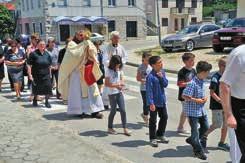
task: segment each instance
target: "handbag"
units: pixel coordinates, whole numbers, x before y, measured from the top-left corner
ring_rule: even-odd
[[[88,60],[86,64],[85,63],[84,74],[84,79],[88,86],[90,86],[97,82],[101,77],[102,76],[102,72],[101,72],[99,67],[98,64],[92,61]]]
[[[93,74],[93,65],[94,63],[92,61],[88,60],[89,61],[85,64],[84,75],[84,79],[85,81],[89,86],[95,83],[96,81],[96,80]]]

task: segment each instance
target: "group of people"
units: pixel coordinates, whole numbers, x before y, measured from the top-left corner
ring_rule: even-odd
[[[49,38],[47,44],[36,35],[31,35],[31,43],[26,49],[22,48],[20,42],[11,40],[5,47],[5,49],[0,49],[0,87],[1,82],[4,77],[4,62],[6,65],[10,80],[16,93],[17,100],[21,97],[21,91],[23,88],[25,70],[28,77],[28,85],[31,89],[31,98],[33,106],[38,106],[37,101],[41,99],[41,96],[45,96],[45,107],[52,108],[48,100],[50,95],[52,95],[52,89],[56,84],[56,97],[65,101],[68,106],[67,113],[73,115],[87,114],[97,118],[103,118],[102,111],[110,109],[108,120],[108,133],[113,134],[118,134],[113,126],[113,122],[116,112],[119,111],[121,116],[123,131],[126,136],[131,136],[132,132],[127,127],[127,120],[124,96],[125,85],[123,67],[127,60],[128,55],[123,46],[119,43],[120,37],[119,32],[115,31],[111,32],[110,37],[111,42],[101,50],[102,41],[98,40],[90,41],[90,31],[84,29],[75,33],[75,37],[67,39],[65,48],[58,50],[54,38]],[[228,126],[236,129],[236,134],[239,146],[242,154],[241,163],[245,162],[244,150],[245,144],[244,137],[244,106],[245,92],[243,84],[245,83],[244,66],[244,45],[232,51],[228,59],[225,57],[220,58],[218,63],[219,71],[212,76],[210,86],[210,108],[212,111],[212,123],[209,127],[207,112],[204,106],[208,99],[205,93],[205,80],[209,75],[212,65],[205,61],[199,61],[194,70],[195,55],[189,52],[183,54],[182,58],[184,66],[178,73],[178,79],[177,84],[179,88],[178,98],[182,105],[182,109],[179,124],[177,128],[177,132],[186,134],[190,133],[185,128],[184,123],[188,120],[191,130],[190,137],[186,138],[186,143],[190,144],[193,148],[194,156],[203,160],[207,159],[206,153],[207,139],[209,134],[217,128],[221,128],[221,137],[217,147],[228,152],[231,149],[225,141],[226,139]],[[140,84],[140,88],[143,104],[143,112],[141,115],[144,121],[149,127],[149,136],[150,142],[153,147],[158,147],[158,142],[167,143],[170,141],[164,136],[168,119],[165,90],[168,86],[168,82],[161,57],[157,56],[152,56],[150,52],[144,52],[142,55],[142,64],[139,65],[137,72],[136,79]],[[157,126],[157,115],[160,118]]]

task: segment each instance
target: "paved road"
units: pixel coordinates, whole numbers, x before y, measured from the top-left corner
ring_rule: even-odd
[[[176,75],[171,74],[167,74],[170,84],[167,90],[168,109],[169,117],[166,135],[170,140],[169,144],[162,144],[157,148],[153,148],[149,145],[148,138],[148,128],[142,122],[140,115],[142,111],[141,106],[142,104],[140,95],[138,92],[138,84],[135,79],[136,68],[125,66],[126,79],[129,90],[125,92],[128,126],[133,132],[132,137],[127,137],[122,134],[116,135],[107,135],[107,122],[108,112],[104,112],[105,118],[101,120],[86,118],[67,116],[65,112],[67,106],[59,104],[61,103],[54,98],[51,100],[53,108],[48,110],[43,107],[36,109],[32,108],[26,94],[21,102],[14,101],[14,94],[7,89],[8,85],[4,85],[5,88],[1,94],[5,98],[1,98],[0,121],[5,123],[1,123],[0,130],[0,161],[6,159],[10,162],[14,160],[12,156],[6,155],[7,150],[11,150],[19,154],[20,144],[17,143],[18,137],[25,137],[25,140],[21,139],[23,143],[31,145],[31,148],[26,152],[24,157],[19,156],[18,162],[22,159],[28,160],[34,157],[38,157],[34,159],[36,161],[40,159],[44,159],[44,161],[57,162],[89,162],[126,162],[130,161],[135,162],[173,163],[184,162],[192,163],[205,162],[215,163],[219,162],[223,163],[229,161],[229,153],[215,149],[220,135],[218,131],[214,132],[208,139],[208,148],[209,152],[207,161],[201,161],[192,157],[192,148],[185,143],[186,136],[177,134],[175,130],[177,125],[180,111],[180,103],[176,100],[177,96]],[[115,118],[115,127],[121,134],[122,132],[119,112]],[[18,149],[14,148],[7,148],[15,145],[18,144]],[[93,158],[93,151],[97,155]],[[29,154],[30,150],[35,152]]]

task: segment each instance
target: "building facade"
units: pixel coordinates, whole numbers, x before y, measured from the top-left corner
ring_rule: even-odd
[[[245,5],[245,1],[243,0],[237,0],[237,17],[245,17],[245,9],[244,11]]]
[[[159,6],[160,24],[161,28],[161,32],[163,35],[168,33],[172,33],[181,30],[184,26],[189,25],[193,23],[202,22],[203,2],[202,0],[157,0]],[[146,25],[153,24],[158,24],[157,21],[157,14],[156,5],[154,0],[151,0],[147,2],[146,11],[147,20],[153,22]]]
[[[144,0],[102,0],[103,8],[99,0],[21,0],[20,4],[21,16],[18,23],[20,27],[19,32],[27,34],[35,33],[39,33],[42,38],[46,39],[51,36],[56,38],[60,42],[64,42],[66,37],[74,35],[75,32],[83,27],[89,28],[92,32],[96,32],[108,36],[108,33],[114,30],[119,30],[123,39],[141,39],[146,37],[144,4]],[[103,25],[79,24],[72,25],[62,24],[58,24],[53,20],[60,16],[65,16],[70,18],[78,16],[88,17],[93,16],[103,16],[108,19],[108,23]]]

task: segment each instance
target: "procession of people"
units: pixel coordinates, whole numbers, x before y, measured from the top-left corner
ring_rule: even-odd
[[[59,51],[55,43],[55,39],[51,37],[46,42],[40,39],[38,35],[34,34],[31,36],[30,45],[23,49],[17,40],[6,39],[5,48],[0,47],[0,92],[1,90],[1,83],[5,76],[5,64],[7,68],[8,76],[11,86],[10,86],[15,92],[17,100],[21,100],[21,93],[25,85],[24,80],[26,75],[28,79],[27,87],[30,89],[30,97],[33,107],[38,107],[38,101],[45,99],[45,108],[52,108],[49,99],[53,94],[53,89],[56,89],[56,98],[62,100],[67,106],[67,115],[88,115],[100,119],[104,118],[103,111],[110,110],[107,129],[109,134],[118,134],[113,125],[115,115],[119,110],[124,135],[130,136],[134,133],[127,126],[127,110],[124,97],[125,83],[125,76],[124,67],[128,59],[128,55],[125,49],[120,43],[120,34],[117,30],[110,33],[110,43],[103,48],[100,46],[104,43],[100,40],[90,40],[91,32],[87,29],[81,29],[75,33],[73,37],[67,39],[65,47]],[[226,138],[228,127],[235,129],[236,138],[238,143],[241,154],[241,158],[236,158],[238,162],[245,163],[245,136],[243,131],[245,128],[245,88],[243,85],[245,82],[245,46],[243,45],[232,51],[228,58],[224,57],[220,58],[218,65],[220,70],[211,77],[210,88],[210,97],[206,96],[205,92],[204,81],[208,76],[213,66],[205,61],[199,61],[194,69],[195,55],[189,52],[183,54],[182,59],[184,66],[178,73],[177,84],[179,88],[178,99],[181,103],[180,119],[177,127],[176,132],[190,135],[185,141],[192,147],[194,156],[202,160],[207,160],[207,145],[208,137],[216,128],[221,128],[221,138],[217,142],[217,147],[222,150],[226,151],[230,151],[230,146],[226,142]],[[165,90],[168,86],[168,78],[165,72],[162,58],[158,56],[154,56],[149,52],[142,53],[142,62],[135,73],[136,79],[140,84],[139,88],[142,98],[142,112],[141,116],[144,122],[149,128],[149,142],[152,147],[158,147],[158,143],[168,144],[170,140],[165,135],[165,131],[167,130],[168,116],[167,104],[168,98]],[[212,111],[212,123],[209,127],[207,112],[205,106],[209,97],[211,102],[209,107]],[[191,131],[186,130],[186,121],[188,121]],[[235,145],[231,141],[231,148]],[[157,116],[159,116],[159,120],[157,123]]]

